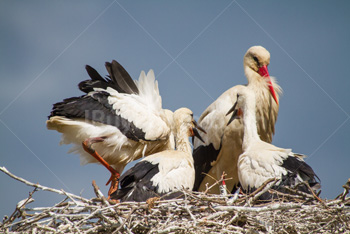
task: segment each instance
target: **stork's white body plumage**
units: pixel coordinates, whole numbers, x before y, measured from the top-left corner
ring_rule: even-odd
[[[311,167],[304,162],[303,155],[293,153],[290,149],[280,148],[261,140],[258,133],[255,107],[256,109],[256,98],[254,92],[247,88],[244,88],[238,93],[239,97],[235,106],[235,114],[240,113],[243,115],[244,136],[243,139],[243,153],[239,156],[238,163],[238,175],[241,186],[245,192],[252,192],[265,183],[268,179],[275,178],[279,179],[278,183],[273,188],[285,193],[283,186],[293,187],[306,180],[314,190],[318,189],[320,185],[316,180],[317,176]],[[303,184],[296,189],[310,193],[309,189]],[[262,196],[262,200],[268,200],[272,198],[272,195],[267,192]]]
[[[247,52],[244,57],[244,69],[248,82],[248,86],[238,85],[233,87],[226,91],[203,112],[198,122],[208,133],[203,137],[205,144],[195,139],[194,146],[194,161],[196,172],[196,181],[193,190],[204,191],[207,184],[211,185],[216,181],[212,178],[219,180],[224,172],[227,174],[226,178],[233,178],[226,181],[227,188],[231,191],[238,183],[237,164],[238,157],[242,152],[243,126],[241,121],[237,120],[233,121],[230,125],[227,125],[229,118],[226,114],[236,101],[237,93],[242,89],[247,87],[255,92],[257,105],[256,112],[258,124],[258,132],[262,139],[267,142],[271,142],[274,131],[274,126],[277,119],[279,95],[283,92],[280,87],[273,78],[268,75],[267,67],[270,61],[270,54],[266,49],[260,46],[253,46]],[[209,191],[212,193],[220,193],[219,186],[215,186]]]
[[[119,199],[122,201],[144,201],[152,197],[162,196],[167,193],[179,191],[183,189],[192,190],[194,182],[195,174],[193,163],[192,150],[189,140],[189,136],[193,136],[194,132],[193,129],[196,125],[191,111],[186,108],[181,108],[174,112],[174,116],[176,139],[176,150],[167,150],[149,156],[143,159],[130,169],[123,174],[120,179],[120,184],[121,188],[111,195],[111,199]]]
[[[249,142],[249,147],[239,156],[238,165],[238,174],[241,186],[245,190],[254,189],[258,188],[265,182],[269,179],[273,178],[277,178],[281,179],[288,174],[288,170],[282,166],[283,162],[289,157],[299,157],[290,150],[292,149],[283,149],[267,143],[260,140],[254,139]],[[303,181],[301,177],[297,174],[297,183]],[[299,158],[302,160],[302,157]]]
[[[142,71],[138,81],[133,81],[121,65],[115,61],[111,63],[106,63],[106,67],[109,73],[109,78],[103,78],[92,68],[88,66],[86,67],[91,79],[84,81],[79,84],[79,88],[87,94],[80,97],[67,99],[60,103],[55,104],[53,110],[47,123],[47,128],[55,130],[63,134],[61,144],[74,144],[70,151],[79,154],[82,164],[91,163],[97,163],[98,161],[84,150],[81,144],[87,139],[97,137],[104,137],[104,141],[93,144],[93,147],[102,157],[106,161],[115,169],[120,173],[128,163],[141,157],[165,150],[170,149],[174,149],[175,145],[172,127],[173,123],[172,112],[168,110],[162,109],[162,100],[159,93],[158,84],[155,78],[153,70],[150,70],[147,75]]]

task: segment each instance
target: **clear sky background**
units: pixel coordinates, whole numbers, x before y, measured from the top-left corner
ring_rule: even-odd
[[[90,181],[95,180],[105,195],[108,189],[105,185],[110,173],[100,165],[93,164],[81,166],[77,155],[67,154],[69,146],[59,146],[60,134],[46,129],[45,123],[54,103],[66,98],[83,94],[76,88],[79,82],[88,78],[84,66],[88,64],[97,69],[101,75],[106,75],[104,63],[116,58],[136,80],[142,70],[154,69],[163,101],[163,107],[173,110],[185,106],[193,110],[196,118],[223,92],[233,86],[247,83],[243,70],[243,57],[249,46],[262,45],[271,52],[270,75],[276,77],[285,92],[280,101],[280,110],[273,144],[308,155],[306,162],[312,166],[322,180],[322,198],[333,198],[343,191],[341,187],[350,176],[350,136],[350,91],[349,63],[350,59],[350,1],[344,1],[185,1],[124,1],[120,0],[90,1],[12,1],[0,1],[0,166],[4,166],[13,173],[30,181],[90,198],[95,196]],[[33,189],[0,172],[0,218],[13,212],[18,201],[26,198]],[[28,206],[50,206],[61,201],[65,197],[43,191],[34,193],[35,203]]]

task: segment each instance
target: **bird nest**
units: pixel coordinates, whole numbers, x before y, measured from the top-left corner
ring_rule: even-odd
[[[350,233],[350,201],[349,192],[350,178],[344,186],[344,192],[335,199],[331,200],[322,200],[312,193],[312,195],[290,190],[291,195],[281,194],[270,188],[274,180],[267,181],[262,187],[252,194],[208,195],[210,194],[184,191],[182,198],[170,200],[163,200],[159,198],[152,198],[145,202],[131,202],[115,203],[108,201],[103,195],[96,184],[92,184],[97,197],[88,199],[67,192],[32,183],[11,173],[5,167],[0,167],[0,170],[13,178],[35,188],[30,192],[29,197],[19,202],[13,214],[4,218],[0,226],[0,233],[134,233],[264,233],[268,232],[279,233]],[[64,199],[51,207],[31,207],[34,203],[33,194],[40,190],[53,192],[63,195]],[[259,204],[257,198],[266,191],[276,193],[280,199],[269,203]]]

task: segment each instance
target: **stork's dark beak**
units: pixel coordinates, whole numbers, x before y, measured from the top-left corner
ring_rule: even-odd
[[[236,102],[232,108],[227,112],[226,116],[230,114],[232,112],[233,112],[232,115],[227,124],[227,127],[233,120],[238,119],[239,119],[243,116],[243,112],[241,108],[237,108],[237,101]],[[237,96],[237,100],[238,100],[238,94]]]
[[[201,141],[204,143],[206,143],[204,141],[200,135],[197,129],[198,128],[193,128],[192,131],[193,129],[194,137],[196,137]]]
[[[235,110],[234,111],[230,119],[227,124],[227,127],[233,120],[238,119],[239,119],[239,116],[237,115],[238,111],[237,109]]]
[[[237,101],[236,101],[232,108],[226,113],[226,117],[228,115],[235,110],[237,105]],[[238,97],[237,98],[238,100]]]
[[[206,134],[206,132],[203,128],[199,126],[197,122],[194,120],[193,119],[193,123],[195,127],[195,128],[201,131]]]
[[[201,136],[200,135],[198,131],[199,130],[206,134],[206,132],[203,128],[199,126],[195,120],[193,120],[193,123],[195,127],[193,128],[192,129],[193,135],[192,142],[193,144],[194,138],[195,137],[196,137],[201,141],[204,143],[205,143]]]
[[[227,124],[227,126],[234,120],[239,118],[238,114],[238,110],[236,109],[237,103],[237,101],[236,101],[232,108],[227,112],[226,116],[230,114],[232,111],[233,113],[230,119]]]

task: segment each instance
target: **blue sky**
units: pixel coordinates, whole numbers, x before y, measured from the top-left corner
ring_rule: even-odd
[[[76,85],[88,77],[83,66],[88,64],[97,69],[102,75],[106,74],[104,63],[116,58],[136,80],[142,70],[154,69],[163,101],[163,107],[173,110],[185,106],[192,109],[197,119],[204,109],[222,93],[234,85],[246,83],[243,68],[243,55],[250,46],[262,45],[272,53],[269,74],[277,78],[285,93],[280,100],[280,110],[273,144],[310,156],[306,159],[322,180],[322,198],[333,198],[343,191],[341,187],[350,176],[349,169],[350,95],[349,91],[350,81],[348,73],[350,49],[350,14],[350,2],[346,1],[134,1],[8,1],[0,1],[0,145],[1,149],[0,164],[15,174],[30,181],[90,198],[94,196],[90,181],[95,180],[105,195],[108,189],[104,184],[110,176],[102,166],[94,164],[80,166],[78,155],[66,154],[70,146],[59,146],[60,136],[57,132],[46,130],[45,122],[53,104],[65,98],[81,95]],[[0,218],[13,212],[18,201],[27,197],[32,188],[14,180],[0,172],[1,199],[0,206]],[[41,191],[34,194],[35,206],[52,205],[62,200],[61,196]]]

